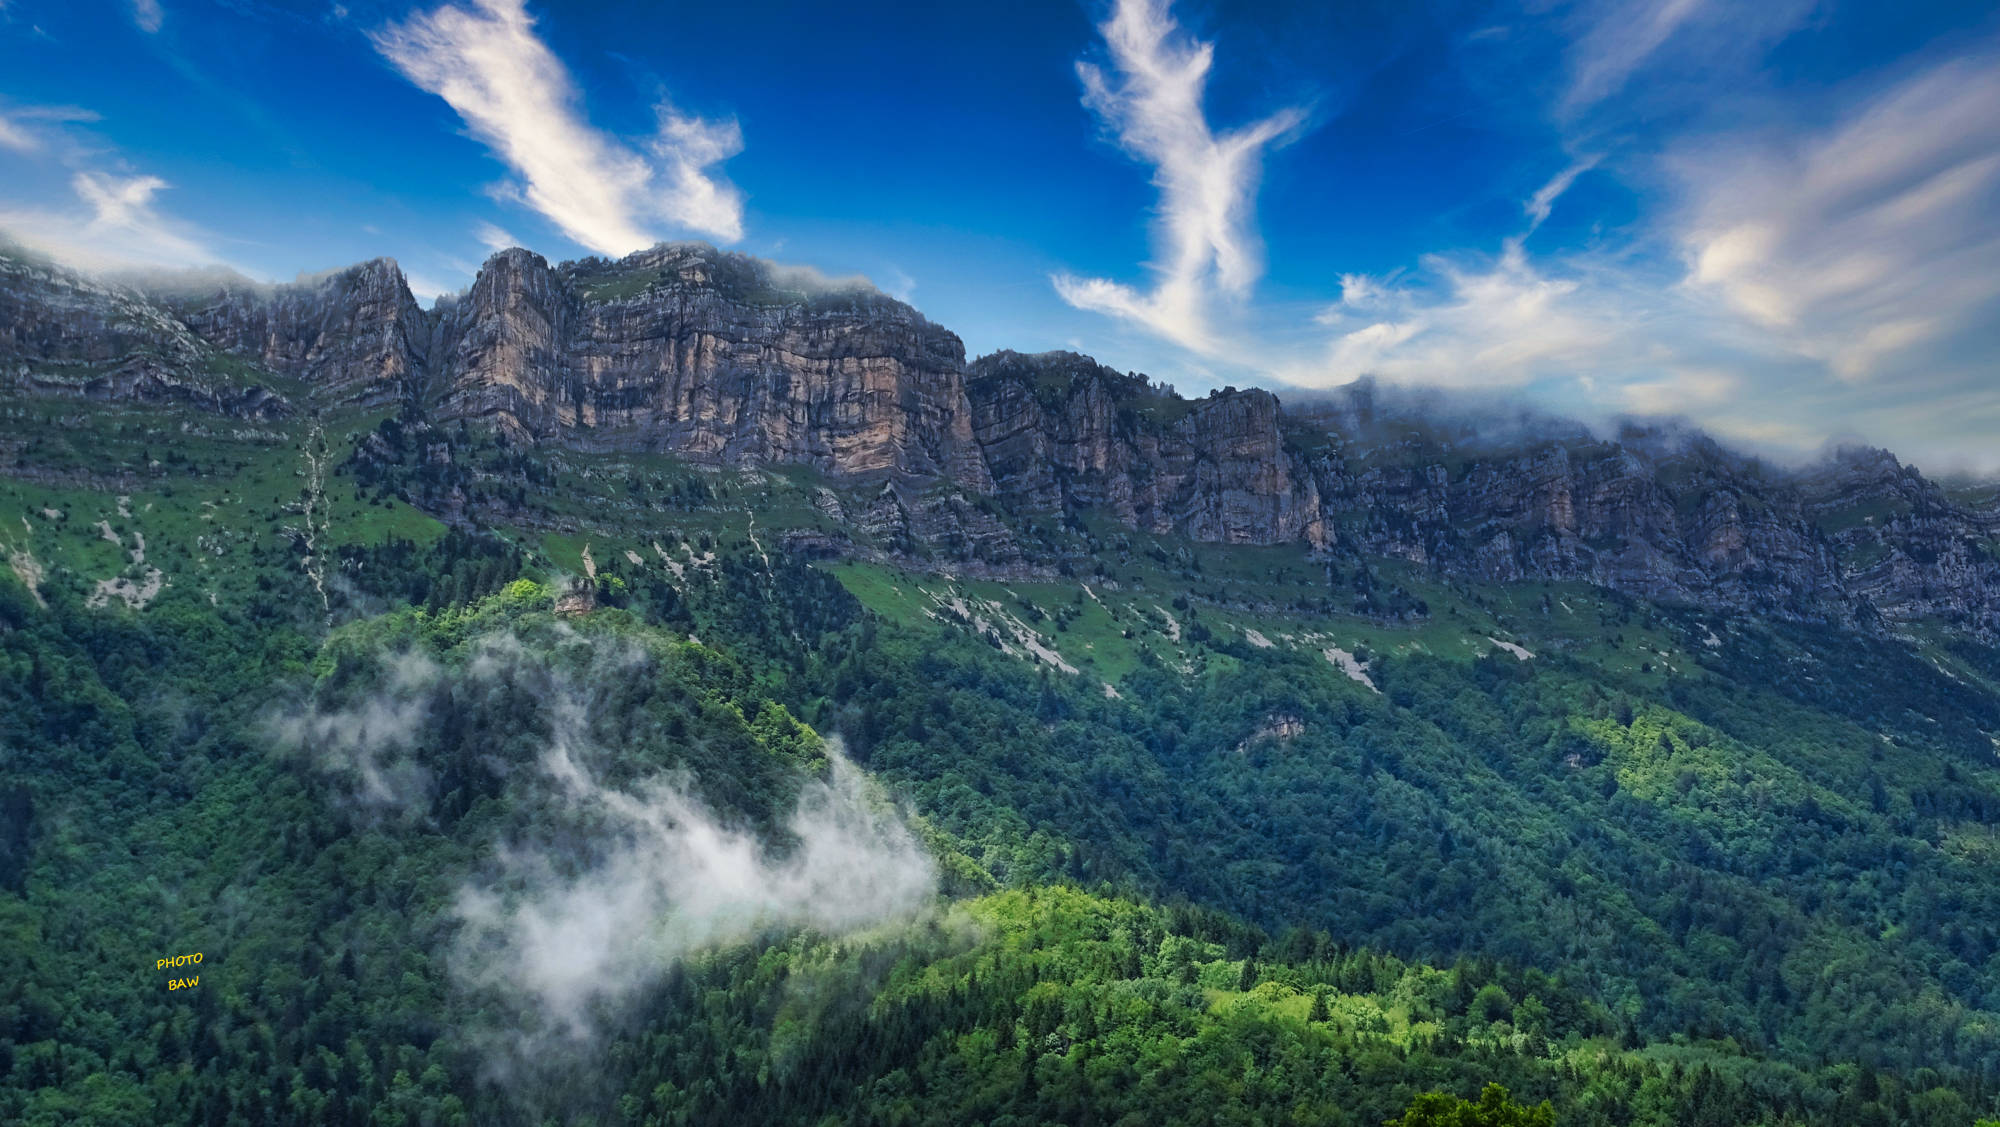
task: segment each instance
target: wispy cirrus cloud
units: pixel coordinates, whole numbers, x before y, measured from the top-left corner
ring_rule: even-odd
[[[522,244],[512,233],[490,222],[481,222],[474,229],[475,238],[490,252],[499,252]]]
[[[1600,159],[1595,156],[1587,156],[1576,160],[1544,184],[1523,204],[1523,209],[1529,220],[1529,233],[1540,227],[1552,214],[1555,201],[1568,191],[1578,177],[1596,167]]]
[[[684,115],[667,105],[658,106],[658,132],[638,147],[592,127],[581,112],[581,96],[568,70],[540,38],[522,0],[472,0],[467,5],[448,4],[372,33],[375,48],[410,82],[448,102],[475,136],[519,177],[507,193],[546,217],[577,243],[603,254],[622,255],[657,242],[663,227],[679,227],[731,242],[742,236],[743,196],[714,167],[742,150],[741,132],[734,121],[712,121]]]
[[[1823,4],[1818,0],[1763,0],[1753,5],[1712,0],[1561,0],[1553,6],[1557,23],[1566,34],[1564,84],[1552,108],[1554,117],[1570,133],[1623,132],[1632,122],[1630,111],[1639,104],[1649,107],[1645,117],[1674,116],[1694,103],[1741,95],[1740,80],[1755,69],[1770,46],[1805,25]]]
[[[98,139],[82,136],[72,127],[102,120],[96,111],[72,105],[7,106],[0,115],[0,149],[10,165],[1,176],[7,198],[0,198],[0,232],[15,241],[85,271],[231,264],[215,249],[217,239],[197,225],[179,218],[160,207],[162,194],[172,187],[163,177],[137,169]]]
[[[1803,5],[1788,2],[1749,12],[1702,3],[1636,5],[1620,1],[1572,5],[1571,72],[1547,108],[1566,150],[1587,149],[1521,203],[1526,225],[1490,250],[1465,247],[1418,256],[1410,269],[1344,279],[1342,300],[1323,306],[1316,321],[1332,331],[1315,355],[1283,354],[1268,367],[1287,382],[1320,387],[1370,374],[1404,382],[1470,387],[1533,387],[1584,413],[1682,414],[1724,435],[1808,451],[1825,436],[1860,433],[1932,462],[2000,468],[1990,442],[2000,407],[1991,367],[2000,315],[2000,116],[2000,45],[1986,39],[1948,53],[1933,47],[1882,72],[1853,74],[1836,85],[1788,91],[1765,69],[1760,52],[1799,26]],[[1631,191],[1638,214],[1537,253],[1526,245],[1587,171]],[[1728,115],[1705,113],[1704,98],[1738,107]]]
[[[1218,344],[1209,309],[1216,294],[1241,298],[1261,274],[1261,248],[1251,218],[1263,151],[1290,138],[1305,121],[1305,110],[1293,106],[1237,130],[1216,134],[1202,105],[1213,58],[1213,45],[1182,35],[1164,0],[1117,0],[1111,18],[1099,27],[1110,55],[1111,72],[1085,61],[1077,65],[1088,105],[1127,153],[1152,165],[1159,194],[1153,288],[1146,292],[1113,280],[1059,274],[1052,280],[1061,297],[1075,307],[1129,320],[1196,352],[1211,352]]]
[[[10,107],[0,110],[0,147],[20,153],[33,153],[46,148],[50,139],[44,135],[46,125],[79,122],[94,122],[101,119],[97,113],[80,107],[64,105],[31,105]]]
[[[163,26],[165,14],[159,0],[131,0],[132,15],[134,23],[140,30],[150,34],[158,33]]]
[[[1311,385],[1336,384],[1369,375],[1437,385],[1490,388],[1521,385],[1600,371],[1606,353],[1630,346],[1637,318],[1617,297],[1623,290],[1614,280],[1584,269],[1552,274],[1532,262],[1515,239],[1496,257],[1431,255],[1423,258],[1416,273],[1392,280],[1349,276],[1342,301],[1320,313],[1319,322],[1338,330],[1322,355],[1280,370],[1290,382]]]
[[[5,116],[0,116],[0,147],[22,152],[31,151],[38,146],[36,139],[26,129],[12,122]]]
[[[1670,37],[1700,11],[1708,0],[1620,0],[1614,3],[1590,5],[1584,14],[1587,28],[1576,40],[1570,57],[1570,83],[1563,96],[1561,110],[1570,114],[1617,93],[1633,75]]]
[[[2000,303],[2000,99],[2000,56],[1986,55],[1951,60],[1889,87],[1829,128],[1801,136],[1706,139],[1689,143],[1669,158],[1687,201],[1677,234],[1691,285],[1712,291],[1778,342],[1825,365],[1839,379],[1854,382],[1938,372],[1952,364],[1951,343],[1982,325]]]

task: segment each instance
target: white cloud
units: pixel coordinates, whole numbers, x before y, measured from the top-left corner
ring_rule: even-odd
[[[454,913],[464,924],[453,968],[472,984],[527,1001],[532,1015],[510,1023],[506,1036],[528,1061],[546,1057],[551,1042],[588,1036],[602,1007],[619,1007],[687,954],[776,927],[810,927],[831,934],[850,933],[915,911],[935,889],[935,868],[907,828],[872,791],[862,772],[834,754],[830,779],[807,783],[786,828],[799,847],[780,860],[752,833],[726,824],[690,794],[687,780],[656,776],[624,789],[607,785],[585,764],[569,727],[561,724],[539,767],[553,791],[551,807],[591,836],[590,864],[580,864],[568,825],[541,841],[501,852],[502,878],[461,888]]]
[[[708,232],[732,241],[742,237],[742,194],[733,184],[710,177],[705,170],[742,151],[743,143],[739,126],[735,121],[713,122],[681,114],[665,105],[658,108],[660,130],[647,146],[671,187],[664,197],[666,212],[672,219],[696,230]]]
[[[1539,228],[1551,215],[1555,201],[1572,186],[1577,177],[1595,167],[1599,158],[1591,156],[1576,160],[1539,188],[1522,207],[1530,222],[1529,233]]]
[[[432,276],[405,271],[405,281],[413,297],[422,300],[434,301],[438,297],[457,294],[467,289],[466,282],[449,283]]]
[[[1723,370],[1703,368],[1677,368],[1661,379],[1636,381],[1622,385],[1620,392],[1629,410],[1642,415],[1665,415],[1682,413],[1694,408],[1712,406],[1727,401],[1740,387],[1741,381],[1735,373]]]
[[[1291,107],[1238,130],[1216,135],[1201,106],[1213,57],[1213,45],[1182,37],[1163,0],[1118,0],[1111,18],[1101,28],[1116,75],[1087,62],[1077,64],[1087,103],[1129,154],[1153,165],[1160,195],[1156,237],[1155,286],[1148,293],[1111,280],[1058,275],[1053,280],[1059,295],[1073,306],[1130,320],[1169,340],[1198,352],[1212,352],[1219,342],[1209,321],[1212,295],[1244,296],[1261,272],[1261,252],[1250,218],[1263,150],[1292,134],[1304,122],[1304,110]]]
[[[1679,29],[1704,6],[1705,0],[1619,0],[1596,6],[1590,28],[1575,42],[1571,57],[1572,77],[1563,101],[1563,110],[1575,111],[1618,93],[1635,72]]]
[[[522,245],[512,233],[489,222],[481,222],[476,226],[474,234],[478,241],[491,252],[497,252]]]
[[[1609,98],[1593,112],[1595,136],[1620,154],[1616,161],[1575,160],[1522,203],[1527,225],[1490,255],[1461,251],[1423,257],[1409,274],[1341,278],[1341,298],[1314,311],[1324,332],[1317,353],[1270,362],[1272,372],[1293,383],[1319,387],[1370,374],[1404,382],[1465,386],[1531,386],[1565,398],[1564,410],[1683,415],[1730,438],[1811,450],[1824,435],[1859,432],[1907,453],[2000,468],[1990,437],[2000,400],[1992,375],[1993,326],[2000,323],[2000,114],[2000,61],[1990,43],[1968,54],[1902,64],[1895,78],[1861,75],[1844,87],[1760,103],[1756,126],[1674,131],[1648,159],[1613,137],[1616,117],[1649,112]],[[1639,219],[1590,246],[1531,256],[1524,244],[1580,174],[1595,166],[1631,179],[1642,207]],[[1687,14],[1674,65],[1725,29],[1723,15],[1702,7]],[[1784,22],[1774,16],[1743,33],[1769,39]],[[1655,107],[1659,94],[1628,95]]]
[[[0,147],[8,148],[23,152],[28,152],[40,147],[37,139],[20,126],[13,124],[6,116],[0,116]]]
[[[372,34],[374,45],[409,81],[449,102],[469,127],[519,178],[507,194],[547,217],[577,243],[603,254],[622,255],[659,241],[661,224],[677,226],[732,242],[742,236],[742,192],[710,170],[743,148],[735,121],[712,122],[682,115],[662,105],[659,131],[641,150],[591,127],[581,114],[579,93],[567,69],[536,34],[523,0],[472,0],[468,7],[449,4]]]
[[[163,24],[164,13],[159,0],[132,0],[132,14],[135,25],[141,30],[150,34],[159,32]]]
[[[73,186],[80,197],[94,209],[93,224],[104,229],[127,229],[143,223],[150,212],[150,201],[154,193],[169,186],[165,181],[155,176],[135,176],[121,179],[107,174],[80,173],[74,179]]]
[[[1676,237],[1688,261],[1689,284],[1716,293],[1734,310],[1845,381],[1864,381],[1937,364],[1937,350],[1980,324],[2000,297],[2000,97],[2000,69],[1992,58],[1965,58],[1921,72],[1889,88],[1823,132],[1776,140],[1759,137],[1689,142],[1671,160],[1688,200]]]
[[[1630,140],[1654,135],[1662,123],[1705,107],[1719,105],[1740,109],[1754,104],[1760,83],[1756,73],[1770,47],[1809,23],[1826,6],[1819,0],[1758,0],[1757,4],[1698,0],[1526,0],[1529,11],[1557,10],[1557,24],[1567,36],[1565,84],[1551,109],[1573,141],[1578,132]]]
[[[46,139],[29,123],[56,123],[93,122],[101,119],[97,113],[76,106],[53,105],[13,107],[0,116],[0,148],[8,148],[23,153],[33,153],[46,148]]]
[[[377,692],[345,708],[294,711],[269,717],[269,733],[279,746],[308,754],[317,768],[341,778],[351,786],[351,798],[362,807],[413,811],[428,799],[432,776],[414,757],[444,670],[421,652],[409,651],[384,657],[382,685]]]
[[[0,227],[22,243],[86,271],[151,266],[175,267],[218,263],[220,258],[208,247],[206,236],[191,226],[161,214],[154,205],[154,196],[170,186],[160,177],[79,170],[69,180],[79,205],[59,210],[30,208],[0,210]]]
[[[1422,275],[1403,283],[1354,277],[1343,279],[1343,302],[1321,314],[1318,321],[1340,330],[1321,359],[1292,367],[1284,374],[1290,382],[1312,385],[1338,384],[1366,375],[1449,386],[1511,386],[1593,370],[1607,353],[1626,345],[1625,315],[1582,275],[1553,276],[1532,265],[1516,240],[1510,239],[1501,255],[1487,263],[1434,256],[1424,259]]]
[[[590,1046],[603,1018],[615,1019],[681,959],[779,927],[848,936],[903,919],[930,904],[938,882],[934,863],[889,799],[829,741],[825,773],[800,776],[797,800],[771,839],[701,801],[700,783],[683,771],[640,773],[630,768],[670,742],[647,723],[631,728],[605,699],[607,686],[641,684],[660,673],[661,655],[633,641],[585,635],[563,625],[531,644],[515,633],[497,633],[472,640],[444,664],[418,653],[381,655],[375,675],[333,690],[340,702],[320,701],[272,721],[272,733],[285,753],[306,758],[338,785],[352,808],[367,817],[429,818],[440,773],[431,766],[447,701],[476,702],[517,720],[536,742],[490,748],[486,768],[506,777],[507,807],[521,815],[516,832],[493,827],[476,867],[463,874],[456,898],[432,923],[455,922],[447,954],[452,975],[481,998],[482,1019],[470,1032],[503,1075],[544,1066],[574,1067],[574,1049]],[[654,742],[639,749],[620,742],[647,731]]]
[[[158,198],[171,187],[162,177],[135,171],[102,144],[64,127],[101,120],[97,112],[73,105],[10,106],[0,121],[0,147],[13,151],[18,171],[9,169],[8,187],[15,198],[0,200],[0,230],[17,242],[85,271],[230,264],[214,251],[212,235],[161,210]]]

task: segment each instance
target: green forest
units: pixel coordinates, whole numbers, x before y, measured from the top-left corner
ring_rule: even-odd
[[[1442,584],[1388,563],[1132,538],[1082,521],[1028,532],[1101,566],[1058,581],[959,581],[889,556],[835,560],[742,519],[796,505],[813,483],[698,475],[663,464],[585,478],[672,533],[428,525],[418,510],[456,482],[349,459],[333,479],[344,534],[315,562],[280,518],[200,535],[210,554],[139,607],[95,596],[100,535],[79,529],[0,586],[0,1123],[55,1124],[1408,1124],[1973,1124],[2000,1111],[2000,767],[2000,656],[1951,641],[1931,649],[1801,622],[1727,622],[1580,588],[1543,592]],[[285,475],[221,456],[131,503],[133,523],[199,520],[197,496],[283,497]],[[574,473],[467,439],[468,460],[559,487]],[[18,486],[7,497],[34,518],[111,499]]]

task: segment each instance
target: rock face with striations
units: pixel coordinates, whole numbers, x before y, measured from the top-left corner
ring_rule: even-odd
[[[1336,538],[1363,552],[1401,558],[1452,573],[1497,580],[1578,579],[1655,599],[1787,617],[1829,617],[1866,627],[1938,617],[1988,636],[2000,631],[2000,520],[1949,500],[1936,485],[1881,451],[1844,451],[1817,466],[1790,472],[1724,449],[1708,437],[1629,427],[1613,441],[1578,434],[1485,445],[1469,429],[1450,441],[1408,420],[1334,434],[1334,449],[1315,462],[1321,491]]]
[[[104,283],[0,245],[0,385],[33,395],[108,401],[130,400],[189,405],[203,410],[249,418],[270,418],[290,413],[287,401],[254,381],[236,381],[213,350],[183,323],[130,287]]]
[[[1936,484],[1882,449],[1844,450],[1800,484],[1803,504],[1825,533],[1840,563],[1843,587],[1885,617],[1899,621],[1928,616],[1962,624],[1983,622],[1994,628],[1995,592],[2000,590],[2000,563],[1994,558],[2000,546],[2000,507],[1989,498],[1985,510],[1952,499]]]
[[[975,362],[969,384],[975,433],[986,454],[998,494],[1010,504],[1029,511],[1056,512],[1068,507],[1101,507],[1124,523],[1158,532],[1182,532],[1197,539],[1230,543],[1325,542],[1317,487],[1302,461],[1287,449],[1279,400],[1266,390],[1229,391],[1191,402],[1071,352],[1030,355],[1002,352]]]
[[[429,321],[410,293],[402,272],[392,259],[382,258],[275,287],[239,282],[206,289],[184,286],[156,294],[200,339],[225,352],[305,383],[321,401],[379,407],[422,395],[431,328]]]
[[[1505,448],[1482,448],[1471,435],[1465,448],[1438,441],[1348,446],[1324,460],[1319,471],[1330,509],[1345,514],[1341,530],[1365,550],[1489,579],[1581,579],[1643,595],[1766,610],[1803,607],[1831,591],[1839,579],[1833,553],[1810,523],[1794,491],[1759,466],[1701,440],[1683,448],[1653,449],[1636,433],[1626,442],[1547,439]]]
[[[489,260],[472,288],[440,325],[438,418],[488,420],[519,438],[595,448],[667,450],[710,462],[803,464],[840,476],[900,474],[947,477],[965,488],[985,493],[991,484],[971,427],[965,392],[963,347],[958,338],[906,306],[862,286],[829,286],[787,277],[768,263],[698,245],[660,246],[610,264],[595,259],[554,268],[527,250],[507,250]]]

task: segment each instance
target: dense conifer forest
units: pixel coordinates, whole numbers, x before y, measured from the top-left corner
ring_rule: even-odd
[[[307,572],[270,565],[237,608],[171,588],[140,613],[89,606],[80,582],[0,583],[1,912],[12,967],[0,981],[0,1118],[19,1123],[1159,1123],[1968,1124],[1993,1109],[1997,1042],[1990,824],[2000,792],[1981,733],[2000,726],[1994,695],[1924,671],[1904,646],[1800,626],[1761,626],[1707,659],[1716,676],[1656,688],[1568,656],[1373,654],[1373,692],[1307,653],[1217,638],[1197,671],[1139,662],[1112,696],[1001,652],[942,619],[898,620],[867,605],[868,583],[804,556],[723,549],[705,581],[672,584],[628,564],[586,582],[552,576],[498,536],[462,533],[354,551],[334,628],[315,621]],[[747,901],[688,905],[707,886],[668,884],[633,916],[618,906],[620,866],[725,864],[715,879],[762,889]],[[859,916],[828,908],[886,870],[912,882]],[[1839,647],[1847,662],[1789,680],[1748,670]],[[612,929],[601,936],[522,938],[555,925]],[[200,966],[159,972],[156,961],[198,950]],[[649,846],[653,816],[682,836]]]

